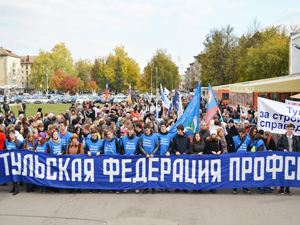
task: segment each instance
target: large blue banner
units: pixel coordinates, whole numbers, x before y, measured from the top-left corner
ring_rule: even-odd
[[[0,157],[0,183],[21,181],[47,187],[90,189],[113,189],[159,188],[203,190],[208,189],[240,188],[245,187],[249,188],[256,187],[281,186],[300,187],[300,153],[271,151],[248,153],[231,153],[218,156],[212,155],[185,155],[177,156],[173,155],[169,157],[159,156],[152,158],[146,158],[143,156],[104,155],[88,157],[87,155],[68,155],[58,156],[51,154],[36,153],[26,150],[16,150],[7,152],[1,150]]]

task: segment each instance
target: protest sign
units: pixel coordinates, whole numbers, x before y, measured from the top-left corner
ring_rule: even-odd
[[[285,103],[290,105],[299,106],[300,106],[300,102],[298,101],[294,101],[286,99],[285,98]]]
[[[300,135],[300,109],[298,106],[290,105],[283,103],[267,99],[262,98],[258,98],[258,121],[257,125],[258,129],[261,129],[265,131],[269,131],[273,133],[286,134],[286,128],[287,124],[292,123],[294,126],[294,135]]]
[[[66,155],[58,156],[53,154],[37,153],[26,150],[0,151],[0,184],[12,181],[16,182],[20,181],[47,187],[83,189],[104,189],[115,190],[119,189],[123,190],[141,188],[161,188],[180,189],[201,190],[235,188],[246,188],[276,186],[281,186],[300,187],[300,153],[296,152],[285,152],[271,151],[222,154],[218,156],[212,155],[185,155],[177,156],[173,155],[169,157],[163,156],[159,156],[152,158],[147,158],[143,156],[107,155],[94,156],[90,157],[86,155]]]

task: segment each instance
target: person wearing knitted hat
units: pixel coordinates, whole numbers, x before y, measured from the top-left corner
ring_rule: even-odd
[[[217,131],[213,129],[213,130],[210,131],[210,136],[206,138],[205,148],[204,150],[204,154],[208,154],[219,155],[223,152],[222,145],[221,141],[220,140],[217,136]],[[216,193],[216,189],[211,189],[210,192],[214,193],[214,194]]]

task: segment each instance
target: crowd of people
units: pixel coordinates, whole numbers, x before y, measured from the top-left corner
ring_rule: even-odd
[[[96,157],[103,154],[108,155],[143,155],[148,158],[163,155],[167,156],[174,155],[179,156],[183,154],[196,155],[202,155],[211,154],[216,155],[240,152],[270,151],[274,150],[285,151],[300,151],[299,138],[293,135],[294,124],[287,125],[287,133],[279,138],[276,145],[271,132],[256,129],[257,113],[252,107],[245,115],[241,108],[236,110],[221,103],[219,107],[221,116],[216,115],[207,125],[205,113],[205,99],[201,100],[200,121],[200,132],[195,132],[193,136],[189,136],[184,132],[185,128],[182,124],[176,125],[177,134],[168,133],[177,120],[177,113],[175,109],[168,115],[168,109],[162,107],[161,101],[158,102],[158,119],[155,115],[156,106],[154,102],[141,97],[138,102],[132,105],[125,102],[118,104],[107,104],[101,107],[87,101],[82,104],[73,105],[63,113],[52,112],[44,114],[42,108],[39,108],[34,116],[26,117],[20,109],[18,118],[12,111],[5,111],[5,117],[0,110],[0,150],[26,149],[36,152],[59,155],[70,154],[83,154]],[[59,192],[58,188],[37,187],[32,184],[27,184],[27,192],[34,192],[37,188],[40,193],[46,193],[47,189],[55,193]],[[276,194],[286,194],[291,195],[289,188],[280,187]],[[18,182],[14,182],[11,192],[15,196],[19,191]],[[257,192],[262,193],[274,191],[269,187],[259,187]],[[159,189],[158,192],[170,192],[169,189]],[[243,191],[248,194],[252,193],[245,187]],[[93,193],[101,192],[101,190],[88,190]],[[175,192],[188,192],[189,191],[176,189]],[[217,190],[213,189],[209,191],[215,194]],[[203,192],[200,190],[191,190],[191,192]],[[68,193],[73,193],[75,189],[70,189]],[[148,193],[149,189],[145,189],[142,193]],[[237,194],[237,189],[233,189],[233,194]],[[154,195],[158,190],[152,189]],[[239,123],[233,119],[240,119]],[[115,193],[121,193],[117,189]],[[137,188],[135,192],[140,192]]]

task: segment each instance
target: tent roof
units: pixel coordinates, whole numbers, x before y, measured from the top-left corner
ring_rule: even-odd
[[[265,92],[299,92],[300,86],[300,76],[285,76],[283,77],[279,77],[254,81],[246,82],[237,84],[229,85],[229,89],[231,92],[244,93]]]
[[[295,99],[299,99],[300,101],[300,93],[292,96],[290,96],[290,98]]]

